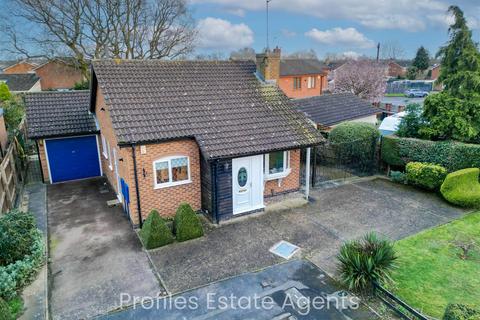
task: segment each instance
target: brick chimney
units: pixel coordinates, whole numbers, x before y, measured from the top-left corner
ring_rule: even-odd
[[[271,51],[267,48],[264,52],[256,55],[256,60],[257,74],[266,81],[271,81],[278,82],[280,75],[280,69],[281,49],[277,47]]]

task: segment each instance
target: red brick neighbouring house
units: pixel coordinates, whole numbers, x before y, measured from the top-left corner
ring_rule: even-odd
[[[93,164],[88,169],[90,176],[105,175],[134,225],[140,225],[152,209],[157,209],[164,216],[172,216],[180,203],[186,201],[196,210],[204,212],[215,223],[264,209],[264,198],[300,190],[300,149],[323,143],[322,136],[302,113],[296,111],[288,98],[269,80],[278,68],[279,60],[270,61],[271,51],[264,55],[258,71],[254,63],[242,61],[160,61],[156,60],[94,61],[92,65],[92,86],[90,99],[82,114],[78,114],[85,125],[72,125],[80,130],[67,136],[65,132],[54,135],[43,127],[55,128],[55,118],[47,119],[36,105],[47,105],[50,98],[32,94],[27,99],[27,120],[34,125],[29,127],[29,135],[38,141],[44,176],[52,177],[53,182],[67,181],[76,169],[66,170],[75,160],[54,163],[66,149],[83,147],[74,156],[84,152]],[[61,93],[66,104],[78,99],[72,93]],[[94,159],[93,152],[96,147],[100,165]],[[51,103],[62,104],[60,96]],[[76,145],[67,139],[80,139]]]
[[[70,89],[74,87],[75,83],[83,81],[84,77],[80,69],[76,67],[71,64],[66,62],[61,59],[53,59],[35,68],[34,71],[40,79],[41,87],[42,90],[47,90]]]
[[[5,68],[4,67],[3,73],[6,74],[17,74],[34,73],[34,71],[33,71],[37,66],[38,65],[25,61],[20,61],[16,63]]]
[[[406,67],[401,65],[397,62],[393,60],[389,60],[387,66],[388,64],[388,76],[390,77],[399,78],[403,78],[405,77],[407,72],[407,68]]]
[[[328,80],[327,82],[328,68],[319,61],[315,59],[281,59],[280,54],[280,49],[274,49],[272,55],[273,59],[280,59],[280,64],[279,73],[274,76],[278,79],[278,85],[289,98],[302,98],[322,95],[324,90],[328,89]]]

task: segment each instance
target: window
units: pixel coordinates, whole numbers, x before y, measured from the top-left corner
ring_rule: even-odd
[[[101,135],[102,145],[102,153],[105,158],[105,159],[109,159],[108,158],[107,143],[105,138],[103,134]]]
[[[265,155],[265,178],[268,180],[277,179],[285,177],[290,173],[290,151],[279,151],[277,152],[273,152]]]
[[[293,88],[294,90],[298,90],[301,89],[301,77],[294,77],[293,82]]]
[[[307,80],[307,88],[311,89],[316,87],[316,81],[315,77],[311,76],[313,77],[308,77]]]
[[[190,181],[189,158],[184,156],[176,156],[160,159],[154,162],[154,178],[155,188],[160,188],[177,185],[189,183]]]

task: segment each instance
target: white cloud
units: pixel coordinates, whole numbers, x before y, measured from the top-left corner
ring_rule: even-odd
[[[345,28],[345,29],[337,27],[335,28],[323,31],[314,28],[309,31],[305,33],[306,36],[319,43],[328,45],[332,45],[351,48],[371,48],[375,46],[374,42],[358,31],[354,28]]]
[[[345,58],[350,59],[354,59],[354,60],[358,59],[361,55],[360,53],[353,51],[345,51],[347,52],[343,52],[342,55]]]
[[[224,10],[226,13],[240,17],[244,18],[246,14],[246,10],[241,8],[225,8]]]
[[[296,32],[289,30],[284,28],[284,29],[281,30],[282,35],[285,37],[290,38],[296,36]]]
[[[233,24],[229,21],[217,18],[208,17],[207,19],[200,20],[197,26],[198,34],[197,46],[206,49],[217,49],[215,50],[227,49],[232,50],[251,46],[254,41],[254,33],[245,23]]]
[[[430,26],[438,24],[438,18],[428,18],[429,15],[445,15],[451,1],[445,0],[335,0],[275,0],[270,3],[270,7],[272,11],[272,18],[275,10],[279,10],[304,14],[323,19],[341,19],[350,20],[371,28],[380,29],[398,29],[410,31],[421,31],[425,30]],[[265,1],[253,0],[189,0],[193,3],[214,3],[236,8],[240,8],[246,10],[265,10]],[[479,2],[470,0],[462,0],[460,6],[466,13],[467,19],[472,20],[480,10],[480,6]],[[476,27],[480,27],[480,25],[475,18],[471,25]]]

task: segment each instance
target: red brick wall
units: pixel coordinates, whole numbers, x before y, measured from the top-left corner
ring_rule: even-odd
[[[21,62],[17,64],[4,69],[3,73],[8,74],[23,74],[28,73],[34,69],[36,67],[26,62]]]
[[[297,76],[301,78],[301,89],[294,89],[294,76],[285,76],[280,78],[278,82],[279,86],[285,94],[290,98],[301,98],[321,95],[328,87],[327,79],[327,75],[320,75],[309,75]],[[308,76],[312,76],[316,78],[315,83],[315,87],[310,89],[307,87],[308,83]]]
[[[431,74],[431,80],[435,80],[438,79],[438,78],[440,74],[440,68],[441,70],[440,66],[436,66],[438,67],[433,68]]]
[[[37,140],[38,147],[39,153],[39,157],[41,164],[41,168],[43,175],[44,181],[45,183],[49,183],[50,182],[49,175],[47,160],[45,151],[45,147],[44,140]]]
[[[74,84],[78,82],[81,82],[84,78],[80,70],[66,64],[62,62],[56,61],[50,61],[50,62],[42,66],[35,70],[36,74],[40,78],[41,88],[42,90],[61,89],[69,89],[73,88]]]
[[[388,66],[388,75],[391,77],[405,77],[406,75],[406,68],[404,68],[398,64],[396,63],[390,62]]]
[[[292,191],[297,191],[300,187],[300,149],[290,150],[290,167],[291,171],[289,175],[279,181],[278,179],[266,181],[264,188],[264,196],[271,196],[276,194],[281,193]]]

